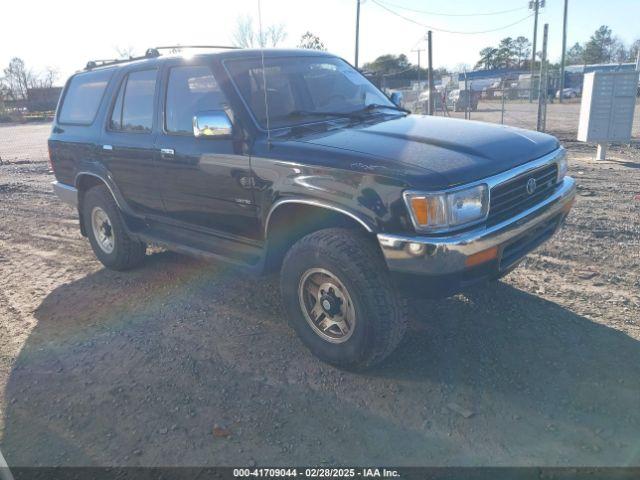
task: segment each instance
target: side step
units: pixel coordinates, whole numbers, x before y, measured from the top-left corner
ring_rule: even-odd
[[[147,243],[154,243],[165,247],[170,250],[192,256],[213,260],[220,260],[252,269],[259,268],[262,264],[262,247],[237,240],[200,232],[195,230],[166,226],[159,223],[152,224],[131,229],[131,233]]]

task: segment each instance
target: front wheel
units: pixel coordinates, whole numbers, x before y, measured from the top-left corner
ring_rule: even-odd
[[[398,346],[406,330],[407,314],[406,301],[399,296],[393,286],[382,256],[375,242],[363,233],[347,229],[331,228],[318,231],[304,237],[291,248],[284,260],[281,275],[281,291],[290,323],[301,339],[314,355],[329,363],[346,368],[366,368],[381,362]]]

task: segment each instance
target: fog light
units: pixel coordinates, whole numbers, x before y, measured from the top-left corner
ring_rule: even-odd
[[[411,255],[417,256],[421,256],[425,253],[426,247],[425,249],[425,245],[418,243],[410,243],[408,246],[408,250]]]
[[[474,254],[466,258],[465,263],[466,267],[470,267],[484,263],[497,258],[498,252],[498,247],[493,247]]]

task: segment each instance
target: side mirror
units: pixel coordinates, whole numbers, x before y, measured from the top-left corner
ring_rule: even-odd
[[[204,137],[213,138],[226,138],[231,136],[232,132],[232,124],[226,112],[222,110],[214,110],[210,111],[198,112],[193,118],[193,133],[196,138]]]
[[[390,99],[394,105],[399,106],[397,107],[402,107],[403,99],[403,94],[399,92],[393,92],[390,97]]]

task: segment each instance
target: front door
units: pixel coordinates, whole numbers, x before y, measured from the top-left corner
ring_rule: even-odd
[[[112,107],[107,126],[101,140],[101,156],[114,181],[130,208],[136,213],[143,215],[152,214],[159,215],[163,213],[163,207],[156,183],[155,152],[154,144],[156,135],[154,129],[156,86],[158,73],[157,68],[128,72],[121,80],[118,93]]]
[[[163,73],[163,113],[160,117],[163,124],[156,142],[158,165],[160,172],[160,192],[169,219],[201,229],[250,238],[258,238],[258,219],[253,196],[250,163],[250,157],[242,151],[242,143],[230,138],[203,137],[195,138],[193,131],[193,119],[200,111],[225,110],[233,119],[233,113],[209,66],[177,61],[167,64]]]

